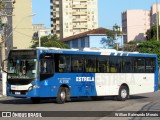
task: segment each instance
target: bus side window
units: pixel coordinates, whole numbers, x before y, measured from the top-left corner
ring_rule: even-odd
[[[122,69],[121,71],[122,67],[122,64],[121,66],[122,62],[122,59],[119,57],[110,57],[109,62],[110,60],[109,64],[110,62],[110,72],[113,73],[121,73]]]
[[[109,71],[108,58],[109,57],[104,56],[100,56],[98,57],[97,58],[97,68],[98,66],[97,72],[102,73],[108,73]]]
[[[52,59],[48,59],[48,61],[46,58],[45,60],[41,60],[40,63],[40,80],[44,80],[52,76],[53,76],[54,72],[54,61]]]
[[[72,67],[71,65],[72,69],[72,72],[83,72],[84,70],[84,63],[83,56],[77,55],[73,55],[72,58]]]
[[[40,73],[46,73],[46,61],[45,60],[41,60],[40,65]]]
[[[151,58],[146,58],[145,61],[145,65],[146,73],[154,73],[155,71],[155,59]]]
[[[85,68],[86,72],[96,72],[96,57],[94,56],[85,56]]]
[[[145,71],[145,62],[144,58],[136,57],[138,58],[135,58],[134,68],[135,72],[142,73],[146,72]]]
[[[59,55],[58,62],[58,72],[62,72],[60,73],[67,72],[71,72],[71,62],[70,58],[71,60],[70,55]]]
[[[123,64],[122,71],[122,72],[127,73],[132,73],[133,71],[133,57],[123,57],[123,62],[122,66]]]
[[[54,71],[53,60],[41,60],[41,64],[40,62],[41,66],[40,72],[43,74],[46,74],[44,73],[49,74],[53,74]]]

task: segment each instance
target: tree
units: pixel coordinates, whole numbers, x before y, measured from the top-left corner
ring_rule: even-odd
[[[137,48],[137,46],[139,43],[135,41],[132,41],[128,42],[128,43],[123,45],[123,50],[126,51],[132,52],[137,51],[138,51]]]
[[[147,30],[146,34],[146,38],[148,41],[153,40],[157,40],[157,28],[155,24],[154,26],[153,26],[149,29]],[[159,31],[159,35],[160,37],[160,33]],[[160,25],[159,28],[160,30]]]
[[[137,50],[141,53],[148,53],[157,54],[158,56],[159,62],[160,64],[160,41],[146,41],[142,43],[141,43],[137,46]]]
[[[61,41],[60,41],[56,35],[51,35],[47,36],[41,37],[41,41],[40,39],[41,43],[41,46],[44,47],[50,47],[65,48],[69,48],[68,45],[67,45]],[[37,39],[33,39],[32,42],[33,43],[31,47],[31,48],[35,48],[38,47],[39,43],[39,40]]]
[[[100,42],[100,43],[104,45],[105,49],[107,45],[109,49],[110,47],[113,48],[114,42],[114,34],[112,30],[108,30],[106,31],[107,39],[106,38],[102,38]]]
[[[104,46],[108,46],[109,49],[110,47],[113,48],[117,48],[115,47],[119,44],[117,42],[116,44],[117,37],[122,35],[122,31],[121,33],[120,28],[116,23],[113,27],[113,30],[108,30],[106,31],[107,39],[103,39],[101,40],[101,44],[104,44]]]

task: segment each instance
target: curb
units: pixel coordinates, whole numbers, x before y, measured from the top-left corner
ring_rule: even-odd
[[[5,95],[1,95],[0,93],[0,98],[2,98],[7,97]]]

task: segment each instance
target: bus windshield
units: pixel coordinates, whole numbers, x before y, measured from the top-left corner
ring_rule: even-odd
[[[31,79],[36,78],[36,66],[37,60],[35,59],[9,59],[8,62],[8,79],[16,79],[14,78],[19,79],[17,78],[22,79]]]

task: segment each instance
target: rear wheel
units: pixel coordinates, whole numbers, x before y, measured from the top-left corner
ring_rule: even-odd
[[[121,101],[125,101],[128,97],[129,95],[129,91],[127,87],[125,86],[121,86],[119,90],[119,95],[117,96],[117,100]]]
[[[62,104],[66,102],[66,89],[64,87],[60,87],[58,91],[57,97],[56,100],[58,104]]]

